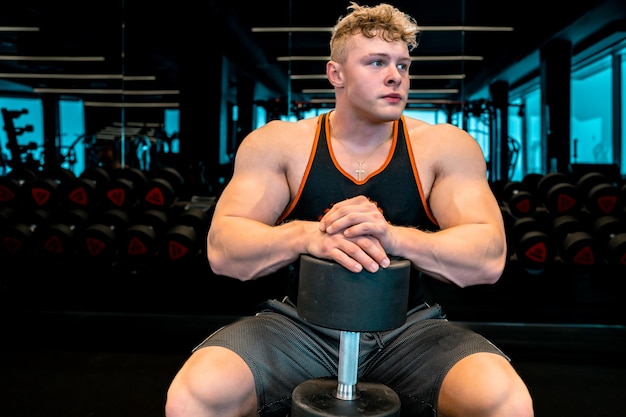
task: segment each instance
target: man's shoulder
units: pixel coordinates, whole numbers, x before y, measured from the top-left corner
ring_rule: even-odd
[[[411,137],[417,136],[420,137],[424,137],[445,135],[446,137],[463,136],[467,135],[467,132],[452,124],[448,123],[430,123],[416,118],[404,116],[403,118],[406,126],[406,129],[409,133]]]
[[[313,117],[311,117],[295,120],[280,120],[278,119],[269,121],[261,127],[255,130],[255,132],[264,133],[271,133],[273,134],[283,132],[287,132],[291,133],[298,132],[304,132],[308,130],[315,130],[318,120],[318,115]]]
[[[264,125],[252,131],[244,140],[248,148],[253,149],[260,147],[266,150],[277,151],[291,153],[301,148],[308,149],[313,141],[317,127],[317,117],[312,117],[295,121],[281,120],[273,120],[268,122]]]

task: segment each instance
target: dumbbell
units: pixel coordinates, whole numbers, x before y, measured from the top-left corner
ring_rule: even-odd
[[[198,258],[203,252],[202,250],[205,246],[205,238],[208,231],[210,220],[209,210],[207,208],[198,206],[186,207],[172,220],[171,225],[159,241],[159,248],[158,252],[161,259],[167,262],[179,263]]]
[[[607,244],[607,261],[610,266],[616,268],[618,272],[621,276],[618,278],[623,279],[623,274],[626,273],[626,233],[619,233],[612,236],[609,240]]]
[[[80,209],[71,209],[53,213],[49,224],[37,230],[37,252],[42,255],[56,261],[65,261],[76,254],[79,234],[88,223],[90,215],[87,211]]]
[[[144,263],[156,255],[158,247],[158,242],[157,238],[166,230],[169,220],[167,214],[162,211],[154,209],[149,209],[138,212],[138,214],[131,216],[131,223],[122,234],[120,242],[119,254],[122,261],[128,264],[133,265]]]
[[[37,175],[35,171],[25,168],[12,169],[6,176],[0,176],[0,206],[21,207],[22,205],[22,185],[26,182],[31,181],[37,177]]]
[[[626,221],[616,216],[606,215],[595,219],[593,223],[593,234],[604,249],[604,258],[610,267],[615,267],[619,270],[625,271],[626,267]]]
[[[535,274],[543,272],[553,261],[555,256],[555,245],[545,225],[537,219],[529,216],[516,219],[513,223],[509,234],[511,242],[510,246],[510,251],[514,256],[513,260],[517,260],[524,269],[531,274]]]
[[[172,206],[179,196],[180,191],[184,183],[184,179],[176,169],[169,167],[158,169],[148,180],[146,186],[140,198],[142,206],[146,209],[168,210]]]
[[[537,206],[535,197],[531,191],[523,182],[517,181],[509,181],[502,187],[501,194],[501,201],[508,207],[509,211],[514,218],[532,216]]]
[[[147,180],[145,174],[140,169],[132,167],[125,167],[113,170],[110,181],[106,183],[103,190],[102,201],[104,209],[118,209],[126,211],[130,211],[136,207],[139,201],[139,197],[143,192]]]
[[[572,215],[563,215],[555,218],[552,223],[552,233],[558,245],[558,255],[565,265],[572,267],[573,271],[578,272],[588,272],[592,270],[600,264],[602,258],[598,242],[593,236],[589,226],[577,217]]]
[[[558,172],[552,172],[543,176],[537,183],[537,190],[538,196],[544,205],[553,216],[557,216],[574,213],[580,210],[583,204],[577,187],[568,175]]]
[[[296,386],[292,393],[291,417],[330,416],[399,416],[401,404],[397,393],[382,383],[357,381],[360,332],[379,332],[393,329],[405,324],[408,300],[410,265],[408,260],[394,259],[389,267],[374,273],[367,272],[353,273],[334,262],[303,255],[300,259],[300,275],[297,308],[298,315],[306,322],[323,327],[340,331],[337,377],[309,379]]]
[[[527,188],[531,193],[536,194],[538,189],[538,185],[539,181],[543,178],[544,175],[539,173],[533,172],[534,173],[529,173],[524,176],[521,181]]]
[[[4,259],[8,259],[19,262],[31,259],[37,248],[36,235],[37,230],[43,228],[49,224],[50,220],[50,212],[43,210],[21,211],[11,208],[8,210],[3,210],[3,226],[0,230],[0,253]]]
[[[110,174],[105,168],[97,167],[90,167],[83,171],[78,177],[71,180],[64,184],[61,188],[61,206],[68,208],[79,208],[85,210],[91,211],[96,208],[99,204],[104,191],[104,186],[110,182],[111,178]]]
[[[111,262],[119,247],[118,244],[121,236],[128,226],[130,222],[130,216],[124,211],[117,209],[110,209],[96,216],[93,222],[87,226],[81,234],[78,246],[78,252],[86,261]]]
[[[605,175],[599,172],[590,172],[581,176],[577,182],[577,186],[584,200],[585,206],[590,213],[595,216],[614,215],[622,212],[624,208],[624,202],[620,190],[616,184],[612,183],[610,179]]]
[[[59,207],[59,188],[64,184],[74,179],[76,175],[71,171],[61,167],[55,167],[46,169],[38,173],[36,177],[26,182],[22,186],[22,196],[26,208],[33,209],[41,209],[51,211]]]

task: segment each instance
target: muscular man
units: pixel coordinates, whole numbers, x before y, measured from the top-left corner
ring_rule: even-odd
[[[287,271],[296,285],[300,254],[332,260],[352,271],[376,271],[389,265],[391,256],[409,259],[413,269],[407,324],[393,331],[361,334],[359,377],[391,386],[400,396],[403,416],[462,416],[533,417],[532,400],[526,387],[503,352],[479,335],[447,321],[439,305],[426,305],[420,283],[423,274],[460,287],[497,282],[507,258],[502,214],[487,182],[485,158],[475,140],[462,130],[449,124],[432,125],[403,115],[409,88],[410,51],[417,43],[418,26],[413,18],[387,4],[364,8],[352,2],[348,15],[339,19],[330,41],[331,57],[325,70],[336,95],[336,107],[324,115],[295,122],[273,121],[247,135],[236,155],[234,174],[217,203],[208,238],[208,256],[213,272],[245,281]],[[228,325],[209,336],[193,352],[171,384],[166,405],[166,416],[285,416],[289,411],[292,390],[306,379],[336,376],[340,333],[300,321],[295,310],[296,299],[292,293],[282,300],[271,300],[255,315]]]

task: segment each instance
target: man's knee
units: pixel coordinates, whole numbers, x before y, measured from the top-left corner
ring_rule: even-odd
[[[183,366],[172,382],[168,390],[165,408],[166,417],[178,417],[241,416],[256,415],[257,404],[256,391],[252,374],[246,363],[232,351],[222,348],[202,348],[193,354]]]
[[[439,397],[438,412],[438,417],[447,417],[469,415],[478,415],[488,417],[534,417],[532,399],[524,382],[506,359],[498,355],[487,353],[479,353],[467,357],[460,361],[452,368],[444,379]]]

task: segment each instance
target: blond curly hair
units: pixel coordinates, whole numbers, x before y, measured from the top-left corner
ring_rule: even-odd
[[[361,34],[368,38],[379,37],[389,42],[402,41],[406,43],[410,52],[417,46],[420,31],[415,19],[394,7],[384,3],[374,6],[360,6],[355,2],[351,2],[347,9],[352,11],[345,16],[339,17],[336,25],[334,26],[330,42],[330,59],[337,62],[343,62],[347,43],[350,37],[357,34]]]

